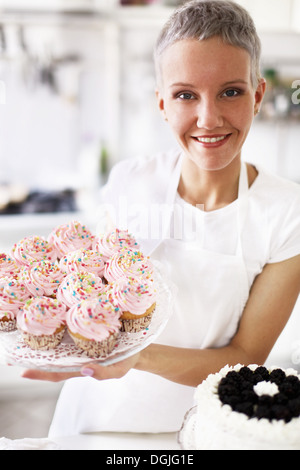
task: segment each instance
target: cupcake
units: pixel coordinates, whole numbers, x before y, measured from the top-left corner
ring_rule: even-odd
[[[127,230],[120,230],[116,228],[115,230],[108,232],[101,236],[94,239],[93,244],[93,248],[104,256],[105,260],[107,260],[115,253],[121,250],[126,249],[138,250],[139,246],[137,242],[133,236],[129,234]]]
[[[5,253],[0,253],[0,279],[4,277],[13,277],[19,273],[20,272],[20,268],[12,257]]]
[[[26,301],[30,298],[30,294],[23,282],[23,281],[18,278],[6,278],[5,282],[1,285],[0,290],[0,331],[10,331],[16,329],[16,318],[19,311],[24,305]]]
[[[82,271],[67,275],[61,283],[58,288],[57,294],[57,298],[62,302],[68,307],[72,307],[73,305],[85,300],[97,298],[104,288],[104,285],[101,278],[91,273]]]
[[[99,277],[103,277],[105,263],[104,258],[99,252],[92,250],[76,250],[67,254],[61,258],[60,263],[60,268],[63,273],[68,274],[81,271],[91,272],[92,273]]]
[[[146,279],[151,279],[153,275],[153,266],[149,258],[143,255],[140,251],[126,250],[125,249],[121,251],[114,254],[107,262],[105,266],[104,273],[104,278],[110,283],[116,280],[121,277],[137,276]]]
[[[53,229],[53,231],[49,234],[48,238],[48,242],[54,245],[58,253],[59,258],[61,258],[65,255],[71,251],[74,251],[78,249],[91,249],[94,237],[87,227],[79,222],[75,221],[69,222],[71,223],[63,224]]]
[[[103,293],[98,300],[92,300],[84,301],[68,310],[66,317],[66,321],[69,334],[78,348],[86,353],[90,357],[106,357],[115,347],[120,331],[119,313],[107,296]]]
[[[16,329],[16,317],[17,313],[16,312],[13,308],[7,307],[5,308],[0,305],[0,331],[8,332]],[[1,301],[1,292],[0,294],[0,303]]]
[[[58,263],[52,263],[49,261],[42,261],[26,268],[22,272],[22,279],[24,282],[24,284],[32,296],[56,296],[57,291],[60,284],[65,277],[64,273],[60,269]]]
[[[35,263],[42,261],[46,261],[55,262],[57,259],[57,252],[54,246],[43,237],[37,236],[30,237],[26,237],[22,239],[13,246],[12,253],[14,258],[18,265],[24,266],[29,266]]]
[[[120,312],[120,318],[122,325],[122,331],[131,332],[137,332],[148,327],[151,322],[156,305],[156,294],[153,281],[151,280],[144,280],[138,277],[123,278],[123,277],[115,281],[110,288],[110,294],[114,303]]]
[[[63,338],[66,326],[65,322],[66,308],[63,304],[56,299],[42,296],[43,297],[34,297],[28,300],[24,306],[19,312],[17,316],[17,326],[22,335],[23,340],[31,349],[38,350],[47,350],[52,349],[59,345]]]

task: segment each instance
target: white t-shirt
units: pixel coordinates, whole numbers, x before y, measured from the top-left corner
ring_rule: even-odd
[[[152,156],[135,158],[123,161],[114,167],[104,193],[104,200],[116,206],[120,197],[126,197],[126,207],[128,208],[140,201],[143,205],[140,212],[141,220],[146,221],[145,213],[147,206],[163,204],[185,204],[185,213],[191,213],[191,218],[202,218],[199,224],[204,226],[203,240],[205,248],[224,254],[232,254],[236,247],[237,237],[235,219],[237,211],[237,200],[222,209],[209,212],[203,212],[179,199],[177,192],[181,155],[180,151],[176,150]],[[279,262],[300,254],[300,185],[296,183],[272,174],[259,165],[256,167],[258,175],[249,190],[249,202],[244,231],[242,235],[242,246],[248,273],[250,289],[254,279],[262,270],[265,264]],[[154,245],[158,245],[160,241],[150,240],[140,240],[145,252],[151,252]],[[130,219],[130,213],[124,226],[135,235],[135,228],[139,226],[136,221],[137,217],[133,217],[134,223]],[[114,223],[119,224],[118,216]],[[183,232],[188,229],[188,223]]]
[[[257,168],[259,174],[249,190],[249,202],[245,226],[242,236],[242,246],[248,275],[249,289],[255,278],[262,270],[265,264],[276,263],[300,254],[300,185],[270,174],[261,168]],[[183,229],[177,229],[176,237],[182,237],[183,241],[193,240],[195,235],[195,223],[197,223],[197,229],[203,231],[198,235],[202,240],[205,248],[214,252],[231,255],[235,252],[237,240],[237,233],[234,229],[235,225],[237,205],[236,201],[226,207],[210,212],[204,212],[184,201],[177,193],[175,203],[179,210],[179,219],[184,214],[185,219],[190,221],[182,225]],[[173,225],[171,233],[175,230]]]

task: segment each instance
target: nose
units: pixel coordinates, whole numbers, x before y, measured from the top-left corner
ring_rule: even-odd
[[[222,127],[224,122],[220,106],[218,104],[215,100],[211,99],[203,99],[198,103],[197,110],[197,127],[203,129],[212,130],[218,127]]]

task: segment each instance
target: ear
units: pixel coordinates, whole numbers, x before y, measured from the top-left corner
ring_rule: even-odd
[[[266,89],[266,81],[263,77],[259,82],[257,88],[255,92],[255,109],[256,113],[259,112],[261,105]]]
[[[164,119],[165,120],[167,121],[166,111],[165,109],[163,96],[162,95],[158,88],[155,91],[157,101],[159,109]]]

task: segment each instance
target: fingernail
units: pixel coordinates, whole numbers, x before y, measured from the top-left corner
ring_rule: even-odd
[[[90,376],[90,377],[94,375],[94,370],[90,368],[86,367],[81,369],[81,374],[84,376]]]

